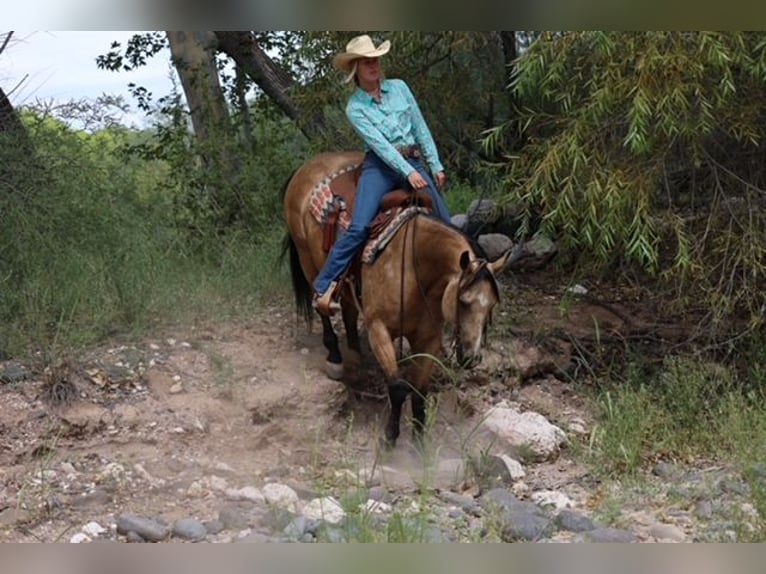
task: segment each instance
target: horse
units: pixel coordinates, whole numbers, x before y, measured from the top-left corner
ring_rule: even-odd
[[[386,247],[371,264],[363,264],[357,278],[361,283],[361,304],[357,298],[357,290],[347,284],[343,285],[340,298],[342,316],[349,350],[361,357],[357,319],[361,310],[370,348],[386,377],[390,410],[385,429],[384,446],[393,447],[399,435],[402,406],[410,394],[414,437],[421,438],[425,425],[426,397],[435,360],[442,356],[442,338],[446,325],[452,328],[454,350],[460,364],[470,367],[481,362],[481,350],[493,309],[501,297],[496,277],[509,262],[510,250],[491,262],[478,255],[469,238],[456,228],[426,214],[417,213],[399,228]],[[292,284],[297,310],[310,322],[312,315],[312,283],[324,263],[323,229],[310,207],[316,188],[364,161],[362,152],[325,152],[310,158],[292,174],[281,193],[287,230],[283,246],[283,255],[289,252]],[[338,338],[328,317],[321,316],[324,345],[328,352],[326,361],[327,373],[331,378],[341,378],[343,370]],[[408,369],[404,369],[398,360],[394,340],[403,336],[409,344]]]

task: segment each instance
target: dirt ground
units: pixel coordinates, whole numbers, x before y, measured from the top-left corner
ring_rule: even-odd
[[[316,321],[312,332],[296,319],[292,308],[275,305],[244,321],[178,326],[142,339],[113,341],[44,372],[30,363],[25,381],[0,383],[0,541],[65,541],[84,524],[93,520],[106,527],[122,512],[178,518],[193,516],[208,519],[216,517],[220,504],[211,491],[222,484],[233,491],[277,479],[297,489],[311,489],[379,463],[415,472],[420,466],[406,428],[394,453],[382,454],[376,449],[387,407],[381,374],[366,346],[361,365],[353,371],[353,383],[363,394],[350,393],[345,385],[325,377],[320,323]],[[598,328],[604,335],[619,331],[635,308],[619,300],[603,304],[574,299],[564,313],[560,304],[564,286],[548,283],[542,278],[505,277],[504,299],[490,334],[490,355],[476,371],[459,375],[457,382],[441,385],[439,409],[433,434],[440,441],[439,456],[446,458],[463,456],[479,419],[489,406],[503,399],[517,400],[560,423],[579,419],[587,429],[590,419],[586,403],[560,370],[565,369],[571,377],[582,378],[577,362],[582,350],[573,347],[569,335],[588,338]],[[533,468],[532,475],[555,484],[565,472],[583,472],[563,456],[558,462]],[[69,404],[54,404],[73,389]]]

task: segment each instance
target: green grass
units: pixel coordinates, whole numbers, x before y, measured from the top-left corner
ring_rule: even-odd
[[[287,273],[277,263],[283,227],[273,199],[261,201],[262,223],[249,228],[242,224],[223,229],[190,220],[183,206],[193,192],[167,176],[167,170],[150,170],[157,162],[122,156],[113,150],[109,153],[66,130],[40,134],[33,131],[39,163],[18,155],[12,143],[0,146],[0,165],[6,166],[0,179],[0,351],[0,356],[26,356],[41,350],[54,355],[95,343],[116,334],[142,332],[161,323],[245,316],[284,289]],[[278,185],[261,180],[262,196],[278,196]]]
[[[738,541],[766,541],[766,488],[763,483],[766,472],[766,394],[766,379],[762,365],[766,364],[761,344],[754,342],[749,351],[749,370],[737,373],[717,363],[688,357],[667,357],[659,369],[647,369],[636,363],[630,366],[624,379],[619,382],[602,386],[593,398],[597,411],[597,419],[587,443],[576,450],[590,465],[599,476],[622,483],[645,476],[658,460],[670,460],[682,465],[713,461],[729,467],[735,475],[739,474],[749,487],[748,501],[756,511],[753,516],[741,516],[736,518]],[[606,516],[611,514],[607,504],[602,510]]]

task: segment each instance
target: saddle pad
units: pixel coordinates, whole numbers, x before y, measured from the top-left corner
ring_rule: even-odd
[[[374,262],[377,257],[384,249],[402,225],[411,219],[416,215],[421,213],[428,214],[432,211],[426,208],[414,206],[405,208],[398,207],[393,209],[398,211],[389,224],[375,237],[370,239],[366,244],[363,250],[361,258],[363,263],[370,264]]]
[[[335,202],[341,200],[333,194],[331,187],[333,180],[340,176],[356,169],[359,165],[355,164],[344,167],[319,181],[312,190],[310,196],[310,211],[317,221],[323,226],[327,223],[329,214],[336,211]],[[338,225],[344,230],[348,228],[350,224],[351,214],[347,209],[341,208],[338,213]]]

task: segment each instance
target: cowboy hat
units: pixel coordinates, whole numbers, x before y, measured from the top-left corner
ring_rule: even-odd
[[[391,45],[390,41],[386,40],[376,47],[371,38],[367,35],[362,35],[354,38],[349,41],[346,46],[346,51],[338,54],[334,56],[332,62],[335,67],[343,71],[349,71],[353,61],[362,58],[376,58],[386,54],[389,50]]]

